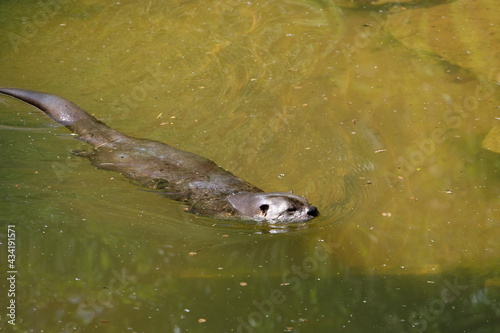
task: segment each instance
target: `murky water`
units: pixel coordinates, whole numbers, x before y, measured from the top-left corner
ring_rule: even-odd
[[[250,225],[224,223],[183,213],[182,206],[130,183],[119,175],[93,168],[87,161],[67,153],[86,146],[34,108],[9,98],[0,97],[1,279],[0,331],[16,332],[500,332],[500,212],[500,155],[482,147],[482,141],[500,120],[498,16],[494,0],[478,5],[476,1],[308,1],[133,1],[57,0],[34,3],[25,0],[0,2],[0,85],[45,91],[68,98],[113,127],[128,134],[163,141],[209,158],[251,183],[269,191],[295,191],[319,207],[322,216],[306,225],[287,228],[261,228]],[[9,261],[9,237],[15,246],[15,262]]]

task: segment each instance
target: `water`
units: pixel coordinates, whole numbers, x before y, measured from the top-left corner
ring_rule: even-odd
[[[0,6],[1,37],[0,85],[39,90],[67,97],[109,125],[130,135],[162,141],[209,158],[247,181],[268,191],[293,191],[317,205],[323,215],[308,224],[286,228],[262,228],[245,224],[225,223],[184,213],[182,206],[132,184],[117,174],[97,169],[68,151],[88,148],[36,109],[9,98],[0,97],[1,275],[0,328],[10,332],[496,332],[500,321],[499,290],[499,155],[481,147],[482,141],[498,121],[498,41],[480,25],[499,24],[492,0],[484,4],[469,21],[472,1],[390,4],[352,8],[353,2],[305,1],[263,2],[184,1],[110,2],[66,0],[41,3],[4,1]],[[15,325],[9,324],[8,237],[9,229],[15,231]],[[468,29],[445,29],[451,23]],[[466,58],[463,50],[482,56]],[[448,18],[446,22],[437,19],[437,13]]]

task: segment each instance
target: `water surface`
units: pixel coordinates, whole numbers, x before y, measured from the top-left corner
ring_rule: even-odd
[[[405,1],[398,5],[393,2],[297,1],[266,2],[184,1],[63,1],[5,1],[1,3],[0,85],[46,91],[70,99],[111,126],[130,135],[162,141],[209,158],[253,184],[269,191],[292,191],[307,197],[323,215],[307,224],[288,228],[264,228],[245,224],[225,223],[184,213],[182,205],[135,186],[117,174],[95,169],[86,160],[70,155],[69,151],[87,147],[36,109],[6,97],[0,98],[1,252],[1,309],[8,306],[7,234],[9,224],[16,230],[16,326],[9,324],[5,309],[0,314],[1,329],[12,332],[498,332],[499,317],[500,155],[482,147],[482,141],[499,121],[498,38],[495,33],[477,33],[485,26],[500,24],[491,0],[471,20],[472,1]],[[482,55],[467,59],[463,52]]]

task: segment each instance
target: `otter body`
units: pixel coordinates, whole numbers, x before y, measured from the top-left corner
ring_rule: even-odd
[[[130,137],[111,128],[99,121],[71,102],[58,96],[27,90],[8,88],[0,88],[0,92],[36,106],[52,118],[78,135],[80,139],[93,146],[93,150],[89,152],[78,151],[73,153],[88,158],[94,166],[103,169],[118,172],[142,186],[161,190],[166,197],[186,203],[190,213],[218,218],[236,218],[275,223],[286,223],[307,221],[319,215],[316,207],[310,205],[305,198],[288,193],[280,192],[266,193],[260,189],[244,181],[220,167],[210,160],[192,153],[155,141]]]

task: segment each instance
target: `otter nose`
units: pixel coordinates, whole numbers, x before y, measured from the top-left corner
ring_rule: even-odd
[[[309,206],[308,209],[307,214],[311,216],[315,217],[319,216],[319,212],[317,208],[314,206]]]

